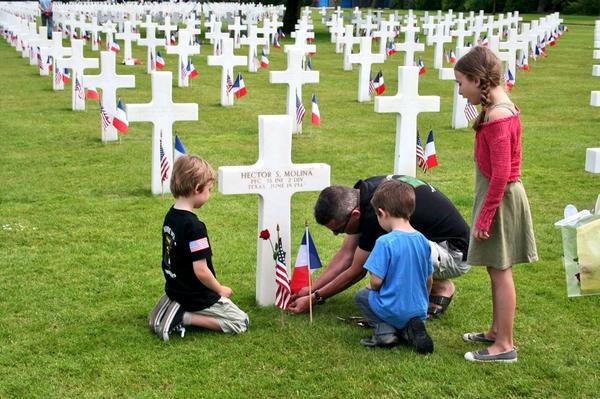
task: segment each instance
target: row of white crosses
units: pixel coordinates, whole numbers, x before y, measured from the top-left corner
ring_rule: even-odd
[[[441,68],[439,71],[439,80],[449,80],[454,81],[452,118],[451,125],[453,129],[459,129],[468,127],[468,121],[465,113],[465,109],[467,105],[467,99],[459,94],[459,84],[455,81],[454,68]],[[463,57],[472,48],[466,47],[457,47],[457,60]]]
[[[600,20],[596,20],[595,23],[594,38],[594,42],[593,59],[600,59]],[[591,100],[590,104],[593,106],[600,107],[600,91],[591,91]],[[593,65],[592,72],[592,76],[600,76],[600,65]]]
[[[600,148],[586,148],[586,155],[585,170],[591,173],[600,173]],[[594,39],[593,59],[600,59],[600,20],[595,20]],[[591,106],[600,107],[600,91],[591,91]],[[593,69],[592,76],[600,76],[600,65],[593,65]]]

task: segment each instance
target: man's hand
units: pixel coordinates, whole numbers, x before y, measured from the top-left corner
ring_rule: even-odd
[[[221,289],[216,293],[223,297],[229,298],[232,296],[233,292],[231,288],[226,286],[221,286]]]
[[[292,295],[292,300],[294,300],[300,297],[307,296],[309,293],[308,287],[304,287],[297,292],[297,293]]]
[[[310,296],[306,295],[304,296],[298,297],[290,304],[288,309],[294,313],[298,314],[302,313],[306,313],[309,309],[309,297]]]

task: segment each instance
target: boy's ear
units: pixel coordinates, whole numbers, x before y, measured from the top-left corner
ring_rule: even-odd
[[[385,211],[381,208],[377,208],[376,213],[377,216],[380,217],[384,217],[385,215]]]

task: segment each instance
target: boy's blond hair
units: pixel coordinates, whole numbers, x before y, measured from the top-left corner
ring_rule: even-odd
[[[172,193],[175,198],[182,197],[186,197],[191,196],[196,186],[199,186],[199,191],[202,191],[208,183],[215,180],[215,173],[211,166],[203,159],[196,155],[183,155],[175,161],[170,184],[170,188]]]

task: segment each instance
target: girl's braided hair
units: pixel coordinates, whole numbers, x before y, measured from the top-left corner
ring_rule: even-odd
[[[488,47],[476,46],[465,55],[458,60],[454,69],[460,72],[472,81],[478,78],[480,82],[480,89],[481,93],[480,98],[482,110],[473,124],[473,128],[477,130],[480,124],[484,121],[486,110],[491,101],[489,93],[491,89],[501,85],[503,77],[502,74],[502,65],[500,60]]]

